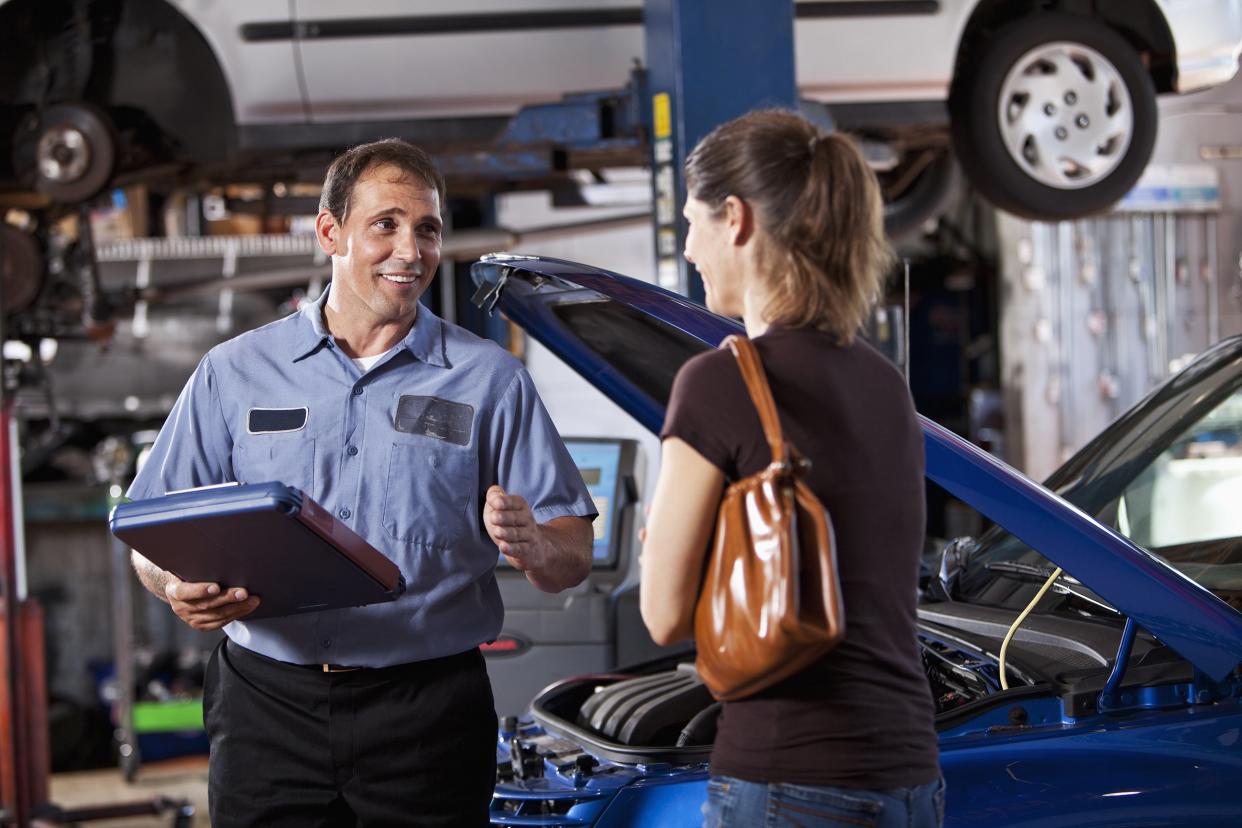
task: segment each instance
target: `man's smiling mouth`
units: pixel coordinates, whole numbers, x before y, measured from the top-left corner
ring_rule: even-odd
[[[380,273],[379,276],[391,282],[402,284],[409,284],[417,281],[419,277],[417,274],[399,273]]]

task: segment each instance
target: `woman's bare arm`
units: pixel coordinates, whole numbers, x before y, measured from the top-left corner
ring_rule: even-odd
[[[641,561],[641,614],[653,641],[662,645],[693,637],[693,617],[707,548],[724,486],[724,474],[682,439],[671,437],[663,441],[660,474],[652,502]]]

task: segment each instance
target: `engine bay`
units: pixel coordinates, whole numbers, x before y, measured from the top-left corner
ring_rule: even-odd
[[[531,705],[536,720],[552,731],[581,742],[594,752],[614,761],[686,763],[705,760],[712,746],[721,705],[712,696],[695,671],[692,652],[640,666],[638,672],[589,675],[567,679],[545,690]],[[988,667],[937,641],[922,640],[922,662],[935,699],[938,718],[996,693],[996,688],[985,672]]]

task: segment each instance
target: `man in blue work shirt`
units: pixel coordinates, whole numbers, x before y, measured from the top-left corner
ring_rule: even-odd
[[[302,311],[216,346],[204,357],[177,402],[128,494],[137,500],[210,483],[281,481],[305,491],[398,564],[409,586],[397,602],[247,622],[261,598],[228,584],[185,583],[134,553],[140,581],[196,630],[224,629],[227,636],[209,662],[204,689],[205,722],[211,742],[209,793],[213,826],[398,825],[485,826],[494,777],[496,724],[491,691],[478,645],[500,633],[503,609],[494,574],[498,550],[539,589],[556,592],[581,582],[589,571],[594,505],[521,363],[498,347],[438,318],[418,303],[439,265],[444,184],[425,152],[394,139],[353,148],[334,161],[326,176],[316,228],[318,243],[332,257],[333,277],[326,295]]]

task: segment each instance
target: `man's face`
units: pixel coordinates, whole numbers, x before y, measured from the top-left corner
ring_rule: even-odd
[[[387,164],[367,170],[353,188],[345,221],[337,222],[327,212],[319,216],[319,235],[325,250],[333,256],[332,300],[338,311],[371,325],[414,321],[418,301],[431,282],[439,263],[442,237],[439,196],[436,188]]]

